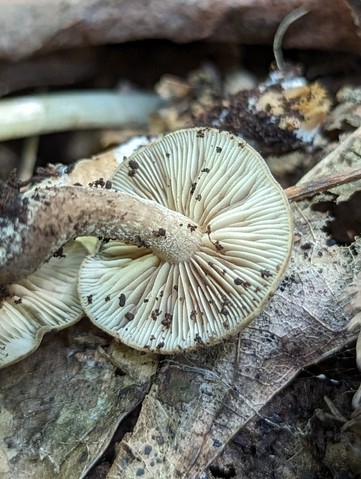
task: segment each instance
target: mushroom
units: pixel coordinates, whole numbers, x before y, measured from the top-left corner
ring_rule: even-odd
[[[41,266],[37,271],[13,284],[5,286],[0,289],[0,368],[11,364],[20,360],[35,350],[39,345],[42,338],[47,331],[63,329],[77,321],[82,316],[82,310],[77,292],[77,278],[79,267],[87,252],[83,245],[78,240],[69,243],[55,256]]]
[[[80,270],[79,281],[79,292],[85,312],[96,325],[130,346],[138,349],[159,351],[168,353],[216,343],[244,328],[261,310],[272,296],[286,268],[292,245],[292,219],[287,197],[272,176],[260,155],[242,140],[228,133],[210,129],[187,129],[170,134],[133,154],[121,165],[111,179],[113,188],[126,194],[157,202],[161,206],[183,214],[185,218],[170,224],[165,220],[156,220],[150,228],[151,236],[166,246],[182,227],[190,236],[182,236],[177,248],[160,254],[141,233],[136,245],[115,241],[104,241],[98,253],[86,258]]]
[[[98,252],[85,260],[80,270],[79,292],[83,308],[95,324],[125,343],[138,349],[155,350],[168,353],[216,343],[244,328],[260,311],[272,296],[287,265],[292,245],[292,219],[287,197],[272,176],[259,154],[242,140],[228,133],[210,129],[192,128],[172,133],[133,154],[117,170],[111,180],[97,188],[69,186],[53,187],[13,196],[7,210],[10,226],[0,224],[0,231],[4,239],[0,247],[0,283],[6,284],[28,275],[68,240],[83,235],[94,235],[106,238]]]

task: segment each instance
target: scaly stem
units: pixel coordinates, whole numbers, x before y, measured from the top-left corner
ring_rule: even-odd
[[[79,236],[100,236],[123,241],[152,249],[159,257],[173,263],[186,261],[199,249],[201,234],[198,227],[188,218],[181,214],[149,200],[142,199],[128,194],[105,189],[71,186],[38,188],[22,194],[2,182],[0,189],[0,284],[5,285],[27,276],[37,269],[42,263],[60,249],[63,244]]]

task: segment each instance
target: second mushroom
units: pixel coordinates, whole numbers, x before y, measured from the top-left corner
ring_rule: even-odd
[[[212,129],[200,129],[194,128],[172,133],[133,154],[117,170],[111,180],[113,188],[121,192],[155,202],[165,210],[156,223],[157,212],[144,204],[142,216],[144,234],[133,235],[132,243],[106,239],[96,254],[87,258],[80,269],[79,292],[84,310],[96,325],[130,346],[140,349],[170,353],[216,343],[242,329],[257,315],[271,297],[279,282],[287,265],[292,245],[292,219],[287,198],[258,153],[238,137]],[[160,249],[153,247],[151,236],[162,245]],[[167,216],[178,211],[179,217]]]

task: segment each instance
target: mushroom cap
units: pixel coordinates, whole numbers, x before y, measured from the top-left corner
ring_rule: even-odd
[[[171,353],[216,343],[241,330],[257,315],[273,295],[289,260],[293,237],[293,223],[288,201],[280,185],[275,181],[261,156],[239,137],[218,130],[193,128],[174,132],[137,151],[120,165],[111,179],[115,189],[155,201],[188,217],[203,233],[200,248],[189,260],[174,264],[161,260],[149,249],[114,241],[104,242],[97,253],[85,259],[79,272],[79,291],[84,310],[96,325],[128,345],[138,349]],[[167,231],[161,229],[156,233],[166,235]]]
[[[77,291],[78,272],[80,265],[87,253],[86,248],[77,241],[73,241],[64,246],[61,255],[52,258],[31,275],[15,284],[6,287],[7,295],[0,304],[0,368],[11,364],[20,360],[37,349],[45,333],[51,330],[59,330],[69,326],[81,318],[82,310]]]

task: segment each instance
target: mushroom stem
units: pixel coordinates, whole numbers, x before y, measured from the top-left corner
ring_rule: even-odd
[[[123,94],[97,90],[93,91],[51,93],[4,99],[0,100],[0,110],[1,124],[0,137],[1,141],[12,139],[44,134],[52,132],[72,130],[77,129],[81,130],[95,128],[119,127],[130,124],[141,125],[147,124],[149,115],[155,111],[162,104],[162,100],[156,95],[143,92],[128,92]]]
[[[273,49],[276,65],[279,71],[283,71],[285,68],[285,64],[282,51],[282,44],[284,36],[287,31],[292,24],[302,17],[308,13],[308,10],[303,7],[299,7],[289,13],[281,22],[278,28],[274,37],[273,45]]]
[[[43,262],[54,254],[68,241],[79,236],[99,236],[119,240],[152,249],[154,253],[162,259],[174,263],[186,261],[199,249],[201,241],[201,231],[190,219],[153,201],[136,197],[129,194],[106,189],[71,186],[40,188],[22,194],[5,183],[0,183],[0,284],[9,284],[27,276],[36,270]]]

